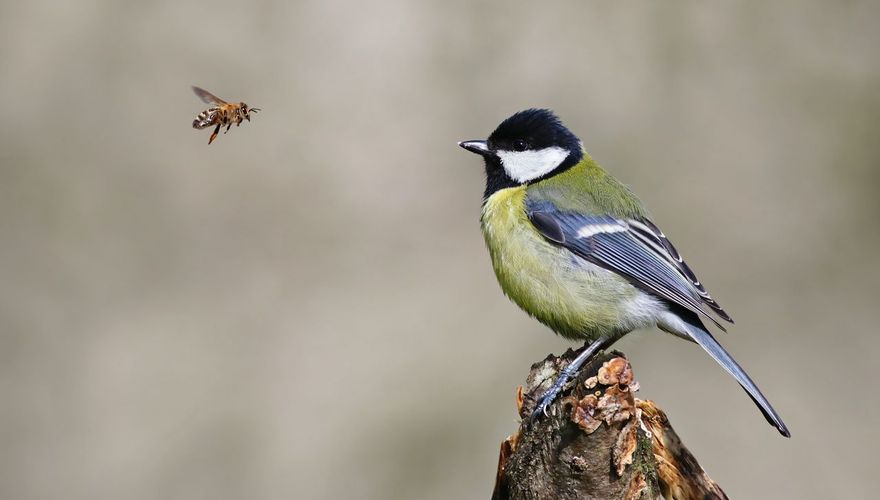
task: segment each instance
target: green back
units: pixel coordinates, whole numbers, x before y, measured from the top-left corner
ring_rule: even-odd
[[[527,195],[530,200],[539,201],[547,200],[553,203],[561,210],[593,214],[605,214],[622,218],[647,218],[647,213],[640,201],[626,186],[605,172],[585,151],[583,160],[569,170],[530,185],[527,189]]]

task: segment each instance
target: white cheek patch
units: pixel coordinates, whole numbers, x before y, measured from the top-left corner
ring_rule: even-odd
[[[496,152],[508,176],[512,179],[520,183],[531,181],[549,173],[558,167],[570,154],[569,150],[554,146],[535,151],[507,151],[501,150]]]

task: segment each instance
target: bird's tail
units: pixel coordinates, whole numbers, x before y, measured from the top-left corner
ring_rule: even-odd
[[[748,375],[730,355],[723,348],[709,332],[701,325],[697,318],[697,323],[686,321],[688,332],[691,338],[695,341],[718,363],[731,375],[735,378],[756,404],[770,424],[774,426],[784,437],[790,437],[790,433],[781,418]]]

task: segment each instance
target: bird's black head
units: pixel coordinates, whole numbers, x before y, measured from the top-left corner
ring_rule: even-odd
[[[485,197],[501,189],[535,182],[567,170],[579,162],[584,157],[579,139],[562,124],[552,111],[544,109],[530,109],[517,113],[503,121],[486,140],[463,141],[458,144],[462,147],[485,158],[487,181]]]

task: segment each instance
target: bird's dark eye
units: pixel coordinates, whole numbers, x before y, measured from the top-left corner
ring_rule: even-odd
[[[523,151],[527,149],[527,145],[525,141],[520,139],[519,140],[515,140],[513,143],[513,147],[515,151]]]

